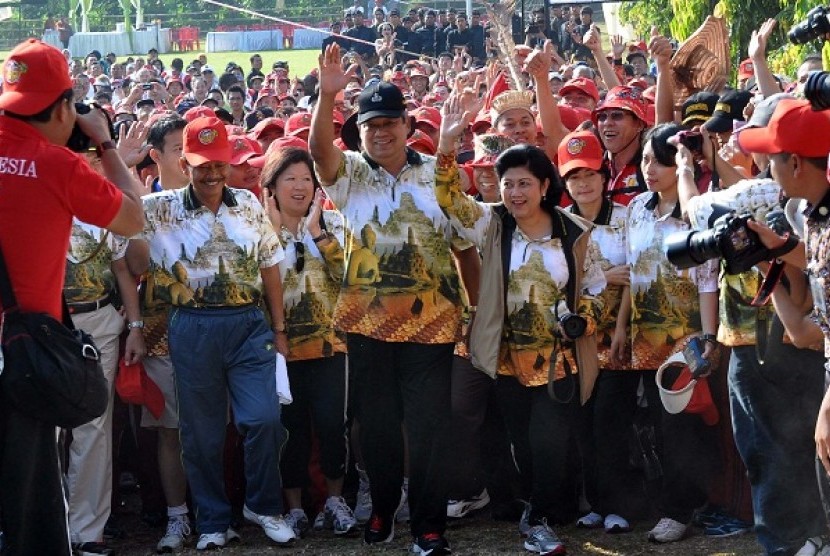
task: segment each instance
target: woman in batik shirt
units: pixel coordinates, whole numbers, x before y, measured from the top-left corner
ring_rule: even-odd
[[[718,323],[717,308],[717,261],[713,260],[692,269],[679,270],[669,262],[664,252],[664,239],[673,232],[688,230],[690,226],[681,217],[677,188],[676,148],[668,141],[683,128],[673,124],[662,124],[649,131],[644,140],[641,168],[649,190],[635,197],[628,206],[628,263],[631,269],[631,306],[632,368],[642,373],[643,383],[653,418],[658,424],[658,448],[662,445],[663,489],[660,504],[663,517],[649,533],[649,539],[656,542],[675,542],[684,537],[694,509],[707,502],[707,478],[712,475],[717,442],[713,428],[706,425],[699,415],[686,413],[670,414],[664,409],[656,391],[655,372],[671,354],[681,349],[689,337],[702,334],[708,339],[703,357],[712,358],[716,349],[715,335]]]
[[[332,316],[344,271],[342,219],[337,211],[322,211],[323,196],[308,151],[290,147],[270,152],[264,167],[262,177],[266,206],[285,253],[280,265],[289,349],[287,367],[293,402],[282,408],[282,421],[289,433],[280,464],[285,493],[290,511],[285,517],[299,538],[309,530],[309,522],[301,503],[302,489],[310,485],[308,469],[312,440],[312,426],[320,441],[321,464],[329,495],[324,508],[315,522],[316,527],[332,529],[338,534],[350,533],[358,527],[351,510],[341,495],[346,462],[345,411],[346,391],[345,340],[333,327]]]
[[[594,223],[591,237],[599,248],[599,261],[608,285],[602,293],[603,307],[597,326],[598,357],[600,370],[593,394],[593,403],[585,407],[586,431],[581,435],[586,497],[591,505],[591,511],[577,520],[577,526],[587,528],[604,528],[609,533],[623,533],[631,529],[624,516],[632,498],[630,488],[638,482],[629,476],[628,438],[637,401],[636,394],[641,374],[631,370],[630,338],[628,332],[628,317],[630,313],[629,268],[626,264],[627,226],[625,206],[611,201],[605,193],[610,175],[603,159],[603,149],[598,137],[590,130],[569,133],[560,144],[558,151],[559,170],[565,182],[567,194],[573,202],[567,210]]]
[[[470,347],[473,365],[496,378],[496,394],[531,502],[519,527],[526,536],[525,548],[542,554],[563,553],[564,545],[547,524],[573,520],[577,509],[573,476],[569,471],[570,447],[576,437],[580,405],[590,394],[597,371],[595,330],[601,310],[600,294],[606,281],[596,259],[596,249],[590,241],[590,223],[557,207],[562,187],[548,156],[539,148],[524,144],[506,149],[495,162],[503,203],[480,203],[462,192],[454,148],[471,115],[463,113],[459,99],[453,97],[444,105],[435,185],[436,199],[458,235],[476,244],[482,255],[482,275],[477,314],[471,332]]]

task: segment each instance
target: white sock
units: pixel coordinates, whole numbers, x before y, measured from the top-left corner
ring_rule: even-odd
[[[181,516],[187,516],[188,512],[188,508],[186,503],[181,505],[173,507],[167,507],[167,514],[169,518]]]

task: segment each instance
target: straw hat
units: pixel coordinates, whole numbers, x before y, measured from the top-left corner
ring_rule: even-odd
[[[708,16],[703,24],[687,40],[683,42],[671,60],[675,89],[674,101],[676,106],[680,106],[685,99],[692,94],[702,90],[719,93],[726,84],[730,71],[729,38],[725,19]]]

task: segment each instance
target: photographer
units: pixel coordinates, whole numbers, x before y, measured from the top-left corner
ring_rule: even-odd
[[[73,216],[121,235],[130,236],[142,230],[143,220],[138,186],[116,150],[104,114],[97,109],[78,116],[72,101],[72,87],[63,56],[58,50],[37,40],[31,39],[13,49],[4,65],[4,89],[0,99],[0,171],[4,192],[0,199],[0,244],[20,308],[28,312],[46,312],[56,319],[62,318],[61,300],[66,252]],[[8,554],[35,554],[70,555],[64,495],[59,467],[55,428],[3,404],[0,410],[0,501]],[[106,178],[99,175],[79,156],[63,147],[69,139],[77,120],[80,129],[96,147]]]
[[[738,137],[738,144],[746,152],[769,154],[772,177],[780,184],[786,196],[806,199],[810,207],[803,235],[805,239],[807,280],[798,280],[798,274],[789,273],[787,277],[794,278],[789,296],[780,286],[772,293],[776,309],[795,346],[808,347],[824,336],[824,358],[830,357],[830,314],[827,309],[827,299],[830,288],[826,277],[830,263],[830,185],[827,178],[827,156],[830,151],[830,141],[825,134],[814,134],[813,130],[826,129],[830,123],[830,114],[826,111],[814,111],[808,101],[786,99],[779,102],[767,127],[742,131]],[[826,394],[821,404],[815,431],[816,454],[825,468],[819,470],[819,485],[827,487],[827,474],[830,470],[830,399]],[[811,389],[802,384],[798,398],[786,408],[788,412],[803,410],[804,421],[815,415],[815,404],[810,402]],[[766,226],[750,222],[750,228],[757,233],[765,246],[771,250],[787,243],[787,238],[782,237]],[[816,553],[828,544],[818,535],[827,535],[826,527],[816,522],[816,532],[810,531],[804,545],[813,544]],[[795,371],[792,361],[788,359],[787,368],[791,373]],[[797,289],[804,291],[805,295],[795,293]],[[814,367],[813,372],[820,373],[820,369]],[[800,245],[793,253],[802,251]],[[788,466],[787,473],[794,471]],[[823,489],[822,497],[828,493]],[[817,508],[814,515],[820,515]]]

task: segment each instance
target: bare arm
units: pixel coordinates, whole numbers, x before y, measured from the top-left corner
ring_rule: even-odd
[[[134,276],[140,276],[144,274],[149,267],[149,244],[146,240],[132,239],[128,245],[126,255],[124,258],[130,273]]]
[[[806,293],[804,302],[799,306],[791,296],[787,290],[779,285],[773,292],[772,299],[775,309],[786,331],[796,347],[803,349],[823,341],[824,337],[820,327],[811,319],[809,312],[812,305],[812,297],[808,289]],[[806,284],[806,277],[800,272],[802,281]]]
[[[649,48],[652,58],[656,61],[657,71],[657,80],[655,96],[655,124],[674,122],[674,84],[670,64],[672,53],[672,47],[667,38],[660,36],[653,30]]]
[[[357,66],[353,65],[345,72],[341,68],[340,47],[336,42],[328,46],[323,54],[318,57],[320,72],[320,95],[313,114],[309,140],[310,151],[315,163],[316,170],[323,183],[329,184],[334,182],[342,159],[342,153],[334,144],[335,138],[334,131],[331,121],[331,114],[334,108],[334,98],[337,93],[345,88],[351,77],[356,72]]]
[[[478,304],[479,294],[479,286],[481,265],[481,261],[477,249],[472,246],[462,251],[452,250],[463,285],[467,293],[469,304],[474,307]]]
[[[596,25],[592,25],[590,30],[588,31],[583,39],[583,44],[591,50],[599,72],[608,89],[622,85],[616,73],[604,54],[602,48],[600,32]]]
[[[111,269],[116,279],[126,315],[127,322],[140,321],[141,315],[137,284],[135,278],[130,272],[125,257],[111,262]],[[128,331],[124,352],[124,358],[127,365],[132,365],[142,360],[146,354],[146,349],[142,328],[133,328]]]
[[[277,349],[283,356],[287,356],[288,352],[288,348],[287,335],[283,332],[279,332],[275,329],[281,328],[285,325],[285,321],[283,301],[283,290],[279,270],[279,265],[275,265],[265,268],[260,268],[260,272],[263,284],[263,290],[265,294],[265,299],[271,318],[271,322],[275,328],[274,339],[274,343]]]
[[[526,59],[526,69],[535,81],[536,91],[536,99],[543,132],[546,138],[545,147],[545,152],[551,160],[555,159],[559,144],[568,131],[562,123],[558,108],[548,80],[548,73],[550,69],[552,57],[555,52],[551,41],[547,40],[542,51],[535,51]]]
[[[776,19],[767,19],[758,30],[753,31],[748,48],[748,53],[753,65],[754,74],[758,88],[761,93],[765,98],[777,93],[781,92],[780,88],[773,74],[768,65],[766,57],[766,47],[768,39],[775,27],[776,23]]]

